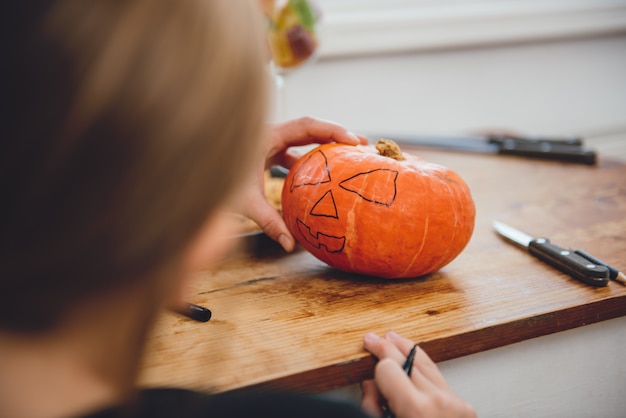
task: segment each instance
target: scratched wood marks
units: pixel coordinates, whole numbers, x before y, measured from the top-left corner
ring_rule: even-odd
[[[626,314],[626,287],[613,282],[603,289],[586,286],[499,239],[491,229],[491,220],[498,219],[531,234],[548,236],[555,244],[583,249],[626,271],[626,165],[603,157],[596,167],[515,158],[419,151],[422,158],[451,167],[467,181],[476,202],[477,216],[473,238],[458,258],[438,272],[421,278],[392,281],[337,272],[302,250],[287,256],[266,240],[257,242],[259,253],[241,251],[210,272],[201,272],[190,290],[193,302],[211,308],[214,318],[203,324],[169,313],[164,313],[150,342],[140,378],[140,385],[175,385],[210,391],[281,388],[317,392],[348,385],[370,376],[374,360],[362,349],[361,338],[367,331],[383,332],[392,329],[423,343],[424,349],[438,362]]]

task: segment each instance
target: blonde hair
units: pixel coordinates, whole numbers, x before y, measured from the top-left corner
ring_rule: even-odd
[[[11,54],[9,83],[12,103],[5,146],[0,159],[3,199],[0,226],[0,329],[37,330],[51,327],[71,303],[82,297],[139,278],[157,275],[179,260],[183,251],[212,212],[223,204],[257,155],[265,117],[266,81],[259,11],[251,0],[61,0],[25,17],[17,33],[23,42]]]

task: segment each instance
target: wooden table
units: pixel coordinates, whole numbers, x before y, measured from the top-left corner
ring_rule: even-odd
[[[362,335],[371,330],[381,334],[392,329],[419,342],[435,361],[447,360],[520,341],[626,315],[626,287],[611,281],[607,287],[596,288],[580,283],[500,239],[491,229],[491,220],[500,220],[534,235],[545,236],[564,247],[581,248],[626,271],[626,164],[601,156],[597,167],[518,158],[404,149],[455,170],[468,182],[477,206],[476,230],[468,246],[455,261],[433,275],[410,280],[390,281],[347,274],[333,270],[301,250],[287,256],[267,241],[261,253],[233,256],[213,271],[200,274],[192,290],[193,302],[209,307],[214,317],[207,323],[199,323],[174,314],[164,314],[150,343],[140,379],[141,385],[174,385],[216,392],[250,388],[261,389],[283,388],[311,392],[325,391],[355,383],[371,376],[374,360],[362,347]]]

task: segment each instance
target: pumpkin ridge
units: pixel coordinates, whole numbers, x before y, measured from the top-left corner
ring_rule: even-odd
[[[430,216],[427,216],[424,223],[425,225],[421,243],[420,247],[418,250],[414,255],[411,260],[407,268],[402,272],[400,276],[403,277],[412,269],[415,263],[419,256],[422,252],[425,246],[426,240],[427,234],[428,236],[429,224]]]
[[[354,199],[351,209],[347,212],[346,229],[345,233],[346,235],[346,241],[351,242],[358,242],[358,233],[357,228],[354,227],[355,223],[356,215],[356,207],[359,203]],[[355,268],[353,258],[353,254],[351,246],[347,246],[344,250],[344,254],[345,254],[349,263],[350,267],[354,272]]]
[[[456,188],[452,188],[449,182],[444,182],[448,188],[450,195],[453,196],[452,202],[454,203],[454,223],[452,229],[452,236],[449,240],[449,242],[455,242],[456,236],[459,230],[458,225],[459,221],[458,216],[458,206],[460,205],[460,201],[458,191]],[[451,248],[449,244],[445,251],[440,258],[440,263],[442,259],[445,261],[444,265],[448,263],[450,250]]]

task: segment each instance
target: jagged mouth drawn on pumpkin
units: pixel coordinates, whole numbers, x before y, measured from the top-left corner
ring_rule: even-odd
[[[364,172],[359,172],[343,180],[338,183],[338,191],[354,193],[360,198],[368,202],[385,206],[392,206],[397,192],[396,183],[399,171],[387,168],[377,168]],[[290,192],[293,193],[295,189],[302,187],[321,187],[332,184],[331,174],[326,155],[319,150],[310,156],[296,171],[290,185]],[[300,218],[296,218],[297,228],[302,237],[312,246],[318,249],[324,249],[331,253],[338,253],[343,251],[347,237],[327,234],[320,231],[314,233],[312,227],[303,222]],[[332,189],[327,189],[311,208],[309,212],[309,216],[340,219]]]
[[[346,240],[346,236],[333,236],[318,232],[314,235],[311,231],[311,228],[299,219],[296,218],[298,230],[300,233],[308,243],[318,249],[325,248],[327,252],[334,253],[342,252],[344,248]]]

